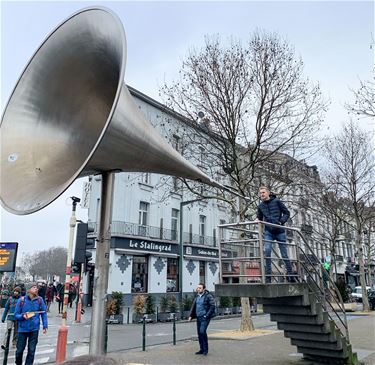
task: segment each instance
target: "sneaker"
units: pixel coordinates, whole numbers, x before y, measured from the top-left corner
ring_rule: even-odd
[[[198,350],[195,354],[197,355],[204,354],[204,353],[201,349],[199,352]]]

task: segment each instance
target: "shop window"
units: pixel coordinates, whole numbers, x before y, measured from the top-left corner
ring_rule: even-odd
[[[205,283],[206,277],[206,262],[204,261],[199,261],[199,282],[201,283]]]
[[[167,292],[178,292],[179,290],[179,282],[178,278],[179,268],[179,264],[178,259],[172,258],[168,258],[167,261],[167,283],[166,288],[167,286]]]
[[[135,293],[146,293],[147,291],[148,273],[148,258],[145,256],[133,256],[132,282],[132,292]]]

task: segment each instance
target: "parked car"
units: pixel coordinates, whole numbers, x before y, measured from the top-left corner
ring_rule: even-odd
[[[362,287],[360,286],[356,286],[350,295],[354,300],[358,302],[362,302]],[[366,290],[369,291],[371,288],[372,287],[366,286]]]
[[[369,305],[371,310],[375,310],[375,289],[372,289],[368,291],[368,295]]]

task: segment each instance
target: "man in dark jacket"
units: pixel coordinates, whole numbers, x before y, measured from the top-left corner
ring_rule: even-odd
[[[1,348],[5,351],[8,334],[8,329],[13,329],[13,335],[12,344],[14,348],[17,342],[18,330],[18,323],[14,316],[15,308],[21,292],[21,288],[17,286],[13,290],[12,296],[7,300],[2,317],[2,324],[7,320],[7,325],[3,340],[3,345],[2,343]]]
[[[30,283],[28,287],[27,295],[18,300],[15,311],[15,319],[19,322],[18,333],[18,338],[15,359],[16,365],[22,365],[22,361],[23,353],[28,341],[28,350],[25,365],[32,365],[34,361],[34,357],[38,341],[38,337],[40,325],[40,318],[42,319],[43,327],[43,334],[47,333],[48,326],[45,302],[38,294],[38,288],[36,283]]]
[[[272,250],[272,245],[273,241],[277,241],[281,255],[284,261],[288,276],[288,281],[293,282],[295,281],[292,268],[287,251],[285,229],[278,227],[273,227],[265,224],[264,241],[264,250],[266,267],[265,271],[267,284],[271,282],[272,272],[272,264],[271,260]],[[260,197],[262,201],[259,205],[257,211],[257,219],[262,221],[279,225],[284,225],[288,220],[290,215],[289,211],[284,204],[274,194],[270,195],[270,190],[266,187],[262,186],[259,190]]]
[[[211,319],[215,314],[215,310],[216,304],[214,298],[206,289],[204,284],[200,283],[196,288],[197,294],[193,302],[188,320],[190,321],[195,318],[197,319],[197,330],[200,347],[200,350],[195,354],[207,355],[208,351],[208,343],[207,330],[209,323]]]

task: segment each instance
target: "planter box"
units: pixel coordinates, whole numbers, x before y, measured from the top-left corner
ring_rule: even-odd
[[[108,324],[123,324],[123,315],[121,314],[117,314],[119,315],[110,315],[106,320]]]

